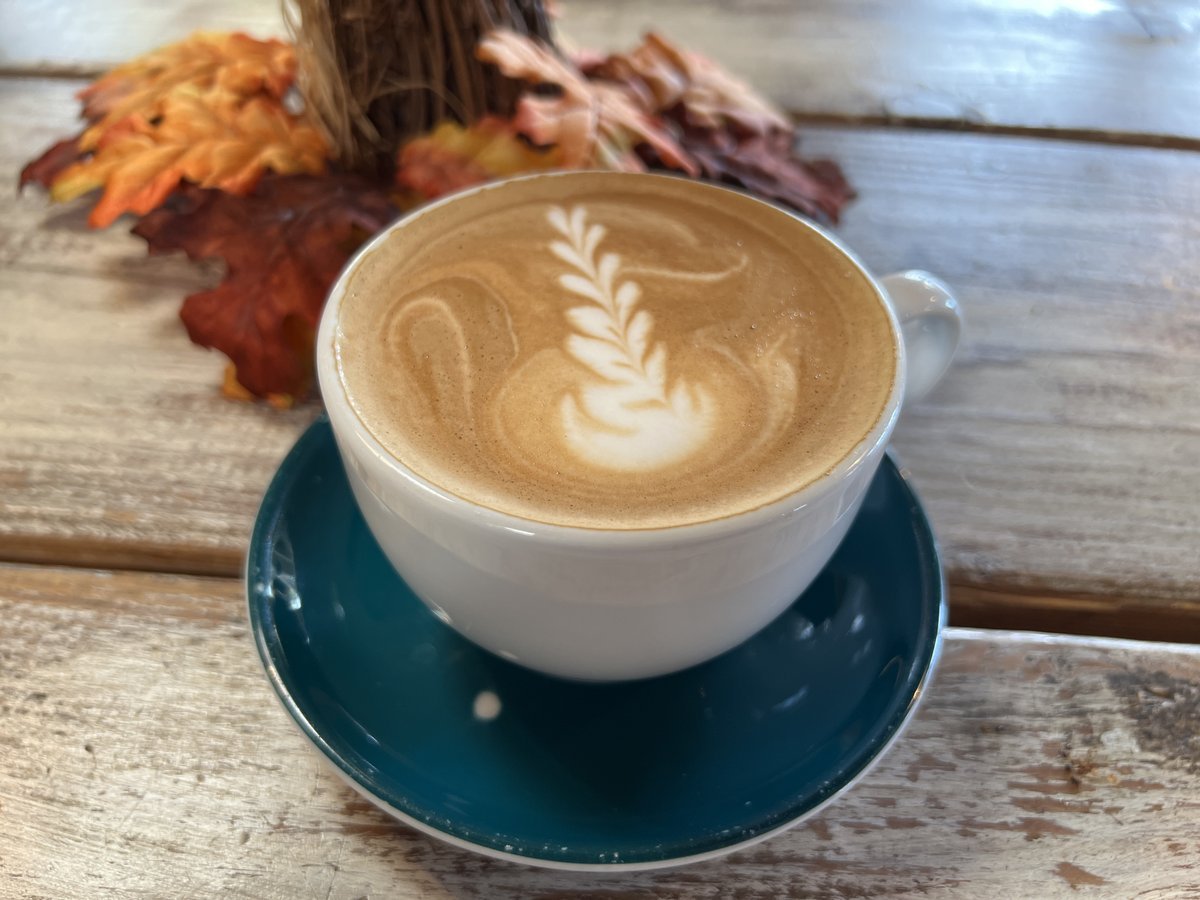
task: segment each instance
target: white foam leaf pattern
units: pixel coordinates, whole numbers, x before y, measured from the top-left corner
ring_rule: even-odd
[[[575,307],[567,311],[567,316],[578,331],[590,336],[606,340],[619,339],[619,332],[614,326],[612,318],[602,309],[594,307]]]
[[[578,246],[584,243],[584,233],[586,213],[584,207],[580,206],[575,208],[570,212],[569,219],[569,236],[574,244]]]
[[[607,233],[606,228],[602,225],[596,224],[589,229],[584,241],[583,254],[588,259],[592,258],[599,243]]]
[[[598,285],[604,297],[611,298],[606,301],[615,308],[615,301],[612,297],[612,283],[620,265],[620,257],[612,253],[603,255],[597,269],[597,279]]]
[[[569,233],[569,227],[565,211],[560,207],[552,207],[546,215],[551,225],[559,232],[565,234]]]
[[[598,247],[608,232],[601,224],[588,225],[586,208],[580,204],[569,211],[555,206],[547,212],[547,221],[563,239],[549,242],[551,252],[575,271],[560,275],[557,282],[566,291],[595,305],[570,307],[565,314],[574,331],[566,338],[565,351],[592,374],[562,399],[560,411],[568,445],[577,455],[594,464],[620,471],[643,471],[676,463],[699,450],[712,434],[716,407],[705,388],[678,380],[668,385],[668,351],[665,343],[652,341],[654,318],[648,310],[638,308],[642,290],[636,282],[621,278],[622,259],[618,253],[606,252],[597,259]]]
[[[550,250],[564,262],[575,268],[582,269],[586,267],[582,256],[572,247],[568,244],[561,241],[554,241],[550,243]]]
[[[649,313],[643,309],[635,313],[628,324],[627,330],[628,342],[631,348],[648,347],[650,331],[653,325],[653,320]],[[642,353],[637,361],[643,366],[647,353]],[[651,378],[650,381],[657,382],[657,380]]]
[[[576,359],[585,360],[588,367],[603,378],[616,382],[626,382],[637,372],[624,354],[614,350],[611,342],[604,340],[573,334],[568,337],[567,349]]]
[[[625,282],[617,291],[615,299],[615,305],[617,312],[617,317],[623,328],[628,323],[633,310],[640,299],[640,288],[635,282]]]
[[[607,306],[606,299],[599,286],[587,278],[573,274],[565,274],[559,277],[559,284],[567,290],[597,302],[603,306]]]
[[[660,343],[650,353],[646,359],[644,367],[649,379],[658,383],[664,383],[666,379],[666,346]]]

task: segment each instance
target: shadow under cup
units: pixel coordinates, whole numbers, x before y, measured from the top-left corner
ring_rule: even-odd
[[[811,224],[777,211],[794,228],[831,246],[870,285],[886,317],[896,363],[894,381],[873,427],[823,477],[779,500],[726,518],[673,527],[621,530],[550,525],[501,512],[464,499],[418,475],[389,452],[362,421],[347,396],[335,354],[339,309],[355,269],[387,240],[439,206],[467,202],[477,193],[551,179],[568,186],[571,179],[652,179],[671,183],[671,192],[720,192],[746,203],[743,195],[717,187],[655,175],[567,173],[538,175],[477,188],[449,198],[402,219],[360,251],[333,288],[318,334],[317,370],[328,413],[356,502],[382,550],[413,591],[441,620],[500,657],[555,676],[594,681],[644,678],[679,670],[715,657],[756,633],[788,608],[821,571],[847,532],[879,464],[899,412],[905,377],[905,354],[899,324],[881,286],[838,241]]]

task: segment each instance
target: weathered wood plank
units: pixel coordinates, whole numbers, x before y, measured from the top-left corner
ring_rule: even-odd
[[[1200,577],[1193,562],[1200,528],[1200,474],[1190,452],[1200,425],[1200,262],[1191,250],[1199,234],[1193,212],[1200,204],[1200,158],[1193,154],[899,131],[811,129],[808,147],[841,158],[862,192],[841,232],[879,272],[917,264],[939,272],[960,288],[969,319],[966,345],[946,385],[904,417],[895,444],[928,503],[962,607],[955,606],[956,622],[989,622],[989,608],[1007,610],[1003,624],[1060,628],[1078,614],[1100,632],[1200,641]],[[225,402],[214,394],[221,361],[188,343],[174,316],[180,298],[213,278],[178,259],[146,259],[141,243],[119,228],[87,233],[79,208],[53,209],[34,191],[19,199],[0,191],[0,258],[6,326],[0,334],[0,484],[0,558],[236,574],[258,497],[275,463],[312,412],[281,413]],[[72,84],[41,80],[0,82],[0,180],[13,179],[21,162],[70,126]]]
[[[1192,0],[1116,0],[1112,2],[957,0],[826,0],[817,4],[762,0],[730,4],[714,0],[671,0],[648,5],[632,0],[575,0],[564,5],[563,29],[580,45],[605,49],[629,46],[650,27],[723,62],[800,116],[874,122],[918,122],[942,127],[1055,130],[1090,138],[1200,146],[1200,19]],[[0,6],[0,72],[91,73],[199,28],[245,30],[262,35],[283,33],[276,0],[159,3],[135,0],[99,5],[76,0],[21,0]]]
[[[1102,897],[1200,897],[1200,744],[1200,654],[1192,648],[951,630],[942,664],[913,726],[866,779],[812,822],[731,858],[675,871],[599,877],[545,872],[485,860],[438,844],[388,820],[333,776],[274,702],[247,635],[240,586],[230,580],[10,566],[0,568],[0,810],[0,890],[2,898],[144,896],[291,898],[560,896],[579,891],[601,897],[806,897],[1072,897],[1077,887]]]
[[[1191,250],[1200,235],[1192,211],[1200,200],[1200,158],[1185,152],[1106,148],[1004,138],[813,129],[807,147],[840,159],[862,194],[839,231],[877,272],[917,265],[939,273],[959,289],[968,319],[967,339],[947,380],[922,404],[906,412],[894,442],[930,509],[956,581],[997,590],[1200,600],[1194,550],[1200,543],[1200,479],[1192,451],[1200,425],[1200,261]],[[1200,640],[1195,625],[1178,639]]]
[[[143,244],[120,225],[98,232],[87,230],[80,207],[51,208],[36,190],[18,199],[11,190],[22,158],[71,126],[71,83],[7,81],[0,83],[0,121],[9,134],[0,137],[0,180],[11,188],[0,192],[0,304],[6,319],[0,339],[0,558],[227,574],[238,573],[257,503],[274,467],[316,410],[310,408],[284,412],[224,400],[218,392],[224,358],[190,344],[177,317],[183,295],[211,284],[216,276],[177,258],[147,259]]]
[[[225,400],[216,392],[223,366],[221,359],[189,344],[176,315],[182,290],[178,283],[147,283],[92,275],[9,270],[0,288],[0,306],[9,322],[0,333],[3,432],[0,441],[0,558],[233,574],[238,572],[258,501],[274,467],[315,412],[311,407],[284,413]]]

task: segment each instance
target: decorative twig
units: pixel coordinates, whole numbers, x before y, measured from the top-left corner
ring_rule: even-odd
[[[551,43],[550,25],[541,0],[295,0],[284,5],[285,20],[297,46],[302,76],[301,92],[329,138],[341,167],[364,175],[390,177],[398,146],[406,139],[425,132],[446,118],[470,123],[489,113],[510,114],[519,88],[493,68],[480,65],[473,55],[483,33],[500,26]]]

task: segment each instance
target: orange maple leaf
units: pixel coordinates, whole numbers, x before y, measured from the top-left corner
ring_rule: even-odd
[[[105,191],[89,216],[89,226],[105,227],[126,211],[144,214],[160,205],[183,180],[235,194],[248,193],[267,169],[282,174],[323,172],[328,152],[324,138],[314,127],[289,114],[276,101],[255,97],[238,107],[215,108],[206,104],[203,95],[178,90],[161,100],[159,115],[151,120],[138,113],[129,116],[106,132],[89,157],[64,169],[51,185],[51,197],[57,201],[67,201],[101,187]]]
[[[398,186],[415,192],[421,199],[428,200],[471,185],[518,173],[560,167],[562,154],[555,148],[548,151],[540,151],[530,147],[518,137],[512,122],[489,115],[467,127],[451,122],[440,123],[432,132],[409,141],[398,153],[395,179]]]
[[[97,146],[105,133],[132,115],[140,114],[149,120],[158,113],[158,107],[167,97],[180,92],[205,95],[209,106],[234,105],[255,95],[264,95],[281,101],[295,80],[297,65],[293,46],[278,40],[261,41],[240,33],[210,33],[198,32],[179,42],[157,49],[118,66],[78,93],[83,105],[83,115],[91,124],[80,138],[80,149],[87,151]]]
[[[53,200],[66,201],[103,187],[103,195],[88,219],[92,227],[105,227],[126,211],[142,214],[155,208],[184,181],[241,194],[251,190],[266,170],[284,174],[323,172],[330,151],[321,133],[302,116],[289,113],[283,104],[297,74],[294,48],[278,40],[260,41],[243,34],[197,33],[182,41],[151,52],[119,66],[78,93],[89,125],[76,139],[56,145],[22,171],[21,184],[37,182],[49,188]]]
[[[651,146],[665,165],[698,175],[696,164],[641,99],[622,85],[588,81],[575,67],[535,41],[505,28],[489,32],[477,46],[476,56],[497,66],[504,75],[537,86],[548,85],[558,88],[558,97],[525,94],[518,102],[514,124],[516,129],[541,145],[555,145],[562,154],[562,165],[568,168],[599,167],[638,171],[646,168],[634,150],[639,143]]]

